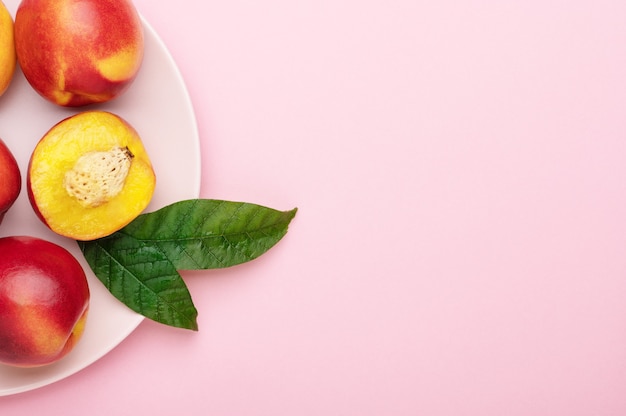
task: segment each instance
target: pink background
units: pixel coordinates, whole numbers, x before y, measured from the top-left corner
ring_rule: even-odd
[[[38,390],[0,398],[1,416],[33,414],[96,415],[397,415],[622,416],[626,414],[626,40],[626,3],[622,1],[501,0],[365,0],[161,1],[134,0],[137,7],[170,49],[188,86],[197,115],[202,144],[202,197],[251,201],[281,209],[300,208],[286,238],[258,261],[227,270],[185,274],[199,313],[200,332],[185,332],[146,321],[111,353],[72,377]]]

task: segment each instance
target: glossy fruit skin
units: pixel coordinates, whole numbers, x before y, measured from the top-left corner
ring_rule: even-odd
[[[40,140],[32,152],[28,167],[26,184],[29,201],[38,218],[55,233],[75,240],[88,241],[107,236],[122,228],[138,216],[150,203],[156,184],[156,176],[147,152],[137,131],[125,120],[115,114],[105,111],[91,110],[78,113],[61,121],[51,128]],[[133,155],[129,172],[122,191],[110,200],[96,207],[85,207],[75,198],[69,195],[64,185],[65,175],[83,155],[98,151],[106,151],[114,147],[125,148]]]
[[[4,94],[11,82],[15,73],[16,63],[16,54],[14,42],[14,23],[12,18],[4,3],[0,0],[0,96]]]
[[[0,238],[0,363],[20,367],[36,367],[51,364],[66,356],[72,350],[83,334],[89,308],[90,294],[88,283],[82,266],[66,249],[46,240],[28,236],[11,236]]]
[[[21,174],[19,167],[15,158],[5,143],[5,142],[0,139],[0,223],[2,222],[6,213],[13,204],[19,195],[21,190],[22,181]]]
[[[138,13],[130,0],[22,0],[15,15],[15,44],[18,61],[27,80],[38,93],[55,104],[70,107],[106,102],[122,94],[134,81],[143,60],[144,44],[143,28]]]

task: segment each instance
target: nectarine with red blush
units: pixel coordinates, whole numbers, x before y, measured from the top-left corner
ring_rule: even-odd
[[[140,18],[131,0],[22,0],[17,10],[15,18],[15,44],[17,59],[28,82],[39,94],[58,105],[72,107],[109,101],[124,92],[136,77],[143,59],[144,47],[143,29]]]
[[[75,346],[83,334],[89,309],[90,293],[88,283],[82,266],[71,253],[64,248],[51,242],[35,237],[22,236],[0,237],[0,363],[21,367],[35,367],[54,363],[68,354]]]
[[[18,196],[21,190],[21,174],[16,160],[12,153],[5,143],[5,142],[0,139],[0,224],[4,218],[5,214],[14,203]]]
[[[4,3],[0,0],[0,96],[4,93],[10,84],[14,74],[16,66],[16,54],[14,42],[14,23],[12,18]]]

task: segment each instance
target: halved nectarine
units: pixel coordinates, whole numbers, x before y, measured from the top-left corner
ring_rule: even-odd
[[[27,174],[27,189],[30,202],[38,216],[50,229],[59,234],[77,240],[92,240],[109,235],[125,226],[140,214],[148,205],[155,189],[156,179],[149,157],[138,133],[127,121],[112,113],[104,111],[86,111],[69,117],[56,124],[40,140],[32,153]]]

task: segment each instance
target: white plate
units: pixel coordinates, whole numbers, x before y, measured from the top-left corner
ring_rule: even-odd
[[[37,95],[18,70],[8,91],[0,99],[0,136],[13,152],[21,168],[23,183],[22,192],[0,226],[0,235],[29,235],[38,236],[66,247],[81,261],[87,272],[92,296],[89,316],[84,336],[72,352],[62,360],[50,366],[33,369],[22,369],[0,366],[0,396],[15,394],[44,386],[76,373],[105,355],[127,337],[144,318],[129,310],[109,293],[90,270],[75,242],[58,236],[41,224],[30,207],[25,190],[25,173],[31,151],[44,133],[58,121],[84,109],[67,109],[55,106]],[[136,80],[124,94],[111,102],[97,107],[117,114],[132,124],[141,136],[153,163],[157,178],[155,194],[148,210],[152,210],[178,200],[198,197],[200,186],[200,147],[196,121],[188,93],[177,67],[167,49],[152,28],[144,20],[145,38],[145,55],[143,65]],[[3,0],[14,17],[20,0]]]

